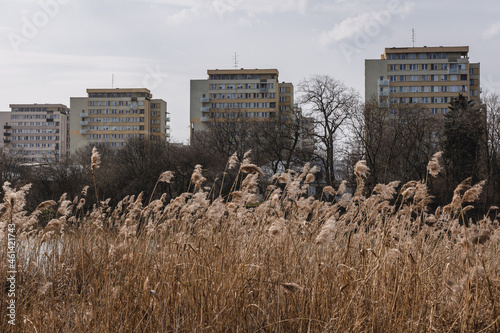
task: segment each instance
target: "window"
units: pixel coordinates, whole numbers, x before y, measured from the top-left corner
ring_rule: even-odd
[[[394,76],[390,76],[389,78],[391,82],[396,82],[397,80],[397,76],[393,75]]]
[[[243,89],[243,84],[238,84],[237,87],[237,89]]]
[[[421,75],[421,81],[428,81],[429,77],[428,75]]]
[[[441,108],[441,112],[442,114],[446,114],[448,110],[447,108]]]
[[[399,69],[402,70],[406,70],[407,69],[407,65],[405,64],[400,64]]]
[[[436,108],[432,108],[431,110],[431,114],[435,115],[438,114],[438,109]]]
[[[442,74],[440,77],[440,81],[447,81],[447,75],[446,74]]]
[[[450,76],[450,81],[457,81],[458,79],[458,75],[453,75],[455,74],[451,75]]]
[[[421,99],[421,103],[429,103],[429,98],[427,97],[422,97]]]
[[[448,68],[448,64],[440,64],[441,71],[442,70],[447,70]]]
[[[417,59],[417,54],[415,53],[412,53],[408,54],[408,59]]]
[[[451,89],[448,91],[453,92],[458,92],[458,86],[450,86],[449,88]]]
[[[397,69],[397,65],[393,64],[389,66],[389,70],[392,71],[396,71]]]
[[[414,92],[419,92],[419,87],[415,86],[410,86],[409,88],[409,92],[416,93]]]
[[[397,58],[396,54],[389,54],[388,57],[389,60],[396,60]]]
[[[397,109],[390,109],[390,114],[392,115],[396,115],[397,113]]]
[[[418,70],[418,64],[410,64],[409,66],[409,70]]]
[[[403,60],[406,59],[406,54],[402,53],[400,54],[398,54],[398,58],[399,60]]]
[[[447,92],[448,88],[447,86],[441,86],[441,92]]]
[[[421,70],[428,70],[428,64],[422,64],[421,66]]]
[[[390,103],[393,104],[397,104],[397,98],[390,98]]]
[[[409,81],[418,81],[419,76],[417,75],[410,75],[409,77]]]
[[[439,59],[446,59],[447,58],[447,54],[445,53],[439,53]]]
[[[280,102],[286,102],[286,96],[281,96],[280,98]]]
[[[396,93],[397,91],[397,87],[394,86],[390,86],[390,92],[392,93]]]
[[[235,93],[228,93],[227,96],[228,99],[234,99],[235,97]]]
[[[219,89],[223,90],[224,88],[225,90],[225,85],[224,84],[220,84],[219,87]]]
[[[233,84],[228,84],[227,87],[227,89],[235,89],[235,85]]]
[[[427,59],[427,53],[419,53],[418,56],[419,59]]]
[[[280,92],[282,93],[286,93],[287,92],[287,88],[285,87],[280,87]]]
[[[429,53],[429,58],[432,59],[437,59],[437,53]]]
[[[438,64],[431,64],[430,67],[431,65],[430,69],[433,70],[438,70]]]
[[[400,75],[399,77],[399,81],[404,82],[402,81],[406,81],[406,76],[404,75]]]
[[[223,93],[219,94],[219,98],[221,99],[225,99],[225,94],[221,94]]]
[[[411,99],[411,103],[415,103],[413,104],[418,103],[418,98],[416,97],[412,97]]]

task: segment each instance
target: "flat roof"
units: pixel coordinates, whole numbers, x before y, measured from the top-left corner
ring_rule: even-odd
[[[249,69],[242,68],[238,69],[217,69],[207,70],[208,75],[217,74],[275,74],[279,75],[279,71],[276,69]]]
[[[432,46],[430,47],[425,46],[421,47],[399,47],[385,48],[385,54],[394,53],[412,53],[433,52],[450,52],[465,53],[469,52],[469,46]]]
[[[150,93],[150,90],[146,88],[89,88],[91,89],[86,89],[87,93],[106,93],[125,92],[143,92]]]

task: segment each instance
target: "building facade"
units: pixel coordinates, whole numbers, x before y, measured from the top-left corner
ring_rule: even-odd
[[[12,126],[11,125],[11,113],[8,111],[0,111],[0,125],[3,130],[2,133],[2,139],[0,142],[0,147],[6,146],[6,145],[10,146],[11,140],[12,131],[11,130]]]
[[[279,117],[283,116],[288,112],[292,112],[294,103],[294,89],[292,83],[279,82],[279,73],[277,69],[241,69],[207,70],[208,78],[203,80],[190,80],[190,108],[191,140],[194,132],[206,130],[206,125],[212,121],[230,121],[245,120],[253,122],[273,122]]]
[[[418,103],[432,114],[446,113],[451,100],[461,94],[465,95],[471,100],[479,101],[480,91],[480,63],[470,63],[468,54],[469,46],[437,47],[425,47],[386,48],[380,59],[365,59],[365,97],[367,101],[374,98],[378,101],[379,106],[388,108],[392,113],[396,112],[395,105],[399,104]]]
[[[88,145],[102,145],[117,149],[126,145],[127,140],[134,138],[144,138],[154,140],[165,140],[170,137],[169,126],[170,119],[167,110],[167,103],[161,99],[153,99],[150,90],[143,88],[117,88],[113,89],[87,89],[87,97],[70,97],[70,107],[72,111],[70,126],[71,153]]]
[[[4,145],[9,146],[21,162],[58,162],[60,158],[66,155],[69,147],[68,126],[69,110],[65,104],[11,104],[8,119],[2,120],[4,130],[3,139]]]

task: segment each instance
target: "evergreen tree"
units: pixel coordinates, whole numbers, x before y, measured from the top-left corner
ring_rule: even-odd
[[[473,181],[478,181],[481,176],[484,176],[483,171],[486,151],[485,148],[486,123],[482,108],[474,103],[461,94],[451,101],[449,107],[449,111],[445,114],[444,131],[444,142],[443,147],[445,159],[449,162],[449,169],[448,174],[451,178],[450,180],[456,184],[469,177],[473,177]]]

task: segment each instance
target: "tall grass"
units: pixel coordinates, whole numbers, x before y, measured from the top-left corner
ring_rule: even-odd
[[[86,188],[81,197],[43,203],[31,215],[24,211],[24,199],[30,187],[16,191],[5,184],[0,229],[3,233],[8,222],[16,223],[18,243],[17,254],[16,326],[12,328],[6,321],[6,294],[2,293],[0,331],[5,332],[430,332],[498,332],[500,328],[500,258],[498,221],[487,218],[465,227],[458,221],[470,207],[466,201],[476,199],[481,187],[465,182],[457,188],[452,204],[431,213],[428,206],[432,199],[424,182],[378,184],[372,193],[365,194],[363,180],[369,170],[360,162],[354,170],[359,185],[353,196],[343,192],[344,184],[337,190],[327,186],[321,200],[305,196],[309,182],[313,181],[315,169],[306,165],[301,172],[287,172],[275,176],[262,202],[258,205],[257,182],[262,171],[247,160],[240,165],[240,182],[228,198],[209,199],[213,193],[203,189],[202,168],[197,166],[192,179],[193,192],[183,194],[167,203],[164,196],[157,200],[145,200],[141,195],[124,198],[116,207],[109,207],[106,200],[88,211],[84,210]],[[6,281],[6,244],[0,247],[0,282]],[[38,216],[49,210],[56,212],[44,229],[37,227]]]

